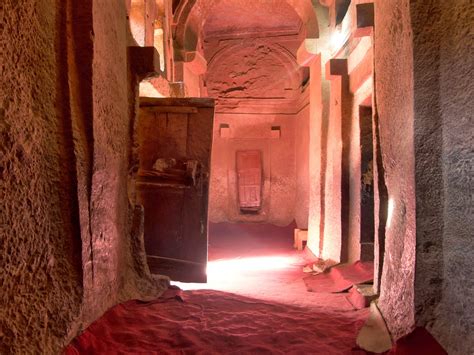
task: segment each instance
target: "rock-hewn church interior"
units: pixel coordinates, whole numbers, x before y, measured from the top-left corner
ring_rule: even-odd
[[[473,133],[473,43],[474,9],[470,0],[2,0],[1,5],[0,184],[0,354],[454,354],[465,355],[474,352]]]

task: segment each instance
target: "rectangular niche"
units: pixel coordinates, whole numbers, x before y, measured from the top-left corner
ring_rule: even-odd
[[[237,179],[239,204],[240,212],[244,214],[256,214],[260,211],[262,204],[262,161],[261,152],[257,150],[248,150],[244,151],[236,151],[236,161]]]
[[[281,127],[279,126],[272,126],[271,129],[271,138],[274,139],[280,139],[281,137]]]
[[[223,123],[221,125],[220,123],[219,130],[220,138],[230,138],[231,136],[230,132],[230,128],[229,124]]]

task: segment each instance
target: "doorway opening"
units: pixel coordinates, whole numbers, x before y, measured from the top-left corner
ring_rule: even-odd
[[[193,282],[206,282],[207,246],[207,226],[208,192],[214,108],[214,99],[202,99],[142,98],[136,130],[136,145],[138,164],[136,183],[137,202],[144,207],[144,245],[149,269],[154,274],[166,275],[175,280]]]
[[[360,249],[360,260],[374,260],[374,246],[375,226],[374,205],[375,207],[374,197],[374,151],[373,118],[372,106],[359,106],[359,126],[361,154],[361,173],[360,206]]]

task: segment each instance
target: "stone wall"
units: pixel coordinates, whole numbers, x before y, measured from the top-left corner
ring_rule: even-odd
[[[323,221],[324,225],[324,232],[319,246],[320,252],[320,256],[324,259],[329,259],[337,262],[341,262],[341,250],[342,246],[341,233],[341,220],[342,164],[342,133],[343,125],[342,121],[343,117],[342,110],[343,90],[345,79],[340,75],[331,77],[329,107],[329,117],[327,131],[327,144],[325,148],[326,157],[325,178],[321,183],[324,184],[324,208],[325,212]]]
[[[375,96],[375,108],[379,121],[381,150],[389,199],[389,208],[386,227],[385,247],[385,256],[379,305],[392,336],[396,339],[410,332],[414,324],[414,292],[413,288],[415,260],[415,181],[414,176],[413,113],[413,79],[412,34],[407,1],[384,0],[377,3],[375,7]]]
[[[104,310],[117,301],[117,297],[125,282],[123,270],[130,232],[130,225],[128,210],[127,186],[131,131],[129,113],[129,88],[127,57],[127,27],[125,6],[117,6],[113,0],[93,2],[93,29],[94,33],[92,71],[92,85],[90,89],[92,94],[93,142],[89,149],[93,150],[89,207],[90,236],[84,236],[83,239],[90,241],[91,249],[89,260],[84,260],[85,266],[90,265],[90,278],[85,274],[86,280],[90,280],[88,287],[90,302],[86,301],[92,308],[86,311],[93,321]]]
[[[290,224],[294,220],[295,186],[295,151],[294,144],[295,136],[294,117],[290,115],[268,114],[233,114],[217,113],[215,117],[210,189],[209,218],[212,223],[233,222],[268,223],[283,226]],[[262,197],[262,207],[260,213],[253,215],[241,214],[238,202],[236,164],[235,155],[238,150],[259,150],[262,155],[263,180]],[[281,137],[272,136],[272,126],[279,126]],[[228,125],[228,130],[221,126]]]
[[[294,212],[296,224],[299,229],[308,229],[309,210],[310,190],[309,168],[310,164],[310,106],[309,103],[295,116],[295,167],[296,191]]]
[[[240,34],[217,40],[212,38],[204,40],[204,53],[208,62],[207,71],[204,77],[208,96],[217,98],[215,119],[210,191],[209,216],[211,222],[252,223],[269,223],[284,227],[289,224],[297,217],[303,229],[307,227],[307,207],[302,199],[302,209],[295,209],[296,197],[304,194],[303,190],[295,194],[298,178],[296,174],[297,165],[305,159],[297,154],[308,154],[305,135],[309,137],[308,126],[305,133],[304,127],[308,125],[304,117],[306,97],[302,89],[303,81],[307,72],[297,65],[294,53],[302,39],[300,35],[290,35],[279,38],[252,33],[240,38]],[[263,178],[262,199],[262,207],[258,214],[244,214],[240,211],[238,199],[235,153],[239,150],[259,150],[262,155]],[[303,182],[308,176],[299,175],[299,179]],[[300,131],[302,140],[299,140]]]
[[[471,139],[472,123],[472,64],[469,58],[473,48],[467,39],[472,18],[468,1],[445,4],[421,1],[380,1],[376,7],[375,63],[376,67],[376,103],[380,124],[381,145],[389,198],[385,255],[380,306],[393,337],[397,338],[411,331],[415,324],[427,326],[450,354],[462,354],[473,347],[471,339],[473,314],[466,300],[473,297],[473,283],[469,274],[472,269],[472,236],[470,182],[469,175],[473,156]],[[416,228],[416,256],[415,251],[415,224]]]
[[[0,353],[26,353],[32,349],[41,349],[50,353],[58,350],[58,344],[70,335],[72,322],[79,316],[82,295],[81,240],[78,225],[77,183],[73,168],[74,157],[70,123],[66,119],[68,82],[59,69],[65,68],[64,58],[58,52],[64,53],[63,40],[57,26],[64,25],[64,10],[55,0],[25,1],[8,0],[2,3],[3,16],[2,41],[2,66],[0,134],[0,198],[2,206],[0,216],[0,259],[1,268],[0,319],[3,336],[0,346]]]
[[[472,41],[467,38],[472,37],[473,10],[469,1],[463,0],[447,3],[416,1],[411,3],[410,9],[413,33],[415,129],[417,232],[415,296],[416,322],[427,326],[450,354],[463,354],[474,347],[474,341],[472,337],[474,322],[474,312],[469,300],[474,298],[474,283],[471,276],[474,265],[472,254],[474,250],[472,216],[472,165],[474,155],[472,145],[473,83]]]
[[[151,278],[140,262],[140,215],[135,220],[135,239],[132,239],[132,215],[127,192],[131,145],[135,84],[129,68],[127,46],[130,40],[125,3],[118,5],[116,1],[7,1],[3,6],[5,25],[2,31],[2,41],[6,50],[2,72],[2,94],[0,155],[1,241],[1,264],[5,265],[0,274],[2,288],[0,314],[2,332],[5,336],[0,346],[1,353],[25,353],[34,349],[44,353],[58,353],[77,333],[114,304],[123,300],[159,294],[160,288]]]
[[[309,127],[310,131],[309,146],[309,207],[308,230],[308,239],[307,246],[314,255],[320,256],[322,251],[324,231],[324,217],[325,213],[324,190],[322,181],[325,181],[327,134],[328,111],[323,102],[327,102],[329,98],[330,87],[329,82],[322,77],[321,62],[321,56],[317,56],[310,65],[310,122]]]

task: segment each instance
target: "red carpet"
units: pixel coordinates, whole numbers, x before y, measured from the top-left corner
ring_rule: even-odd
[[[353,264],[341,265],[331,267],[328,271],[320,274],[308,276],[303,279],[309,292],[328,293],[326,292],[333,293],[342,292],[347,290],[356,284],[365,283],[373,280],[373,269],[374,267],[373,262],[361,262],[359,261]]]
[[[190,291],[172,288],[154,302],[131,301],[115,306],[90,326],[67,347],[66,354],[219,354],[368,354],[364,351],[356,349],[355,340],[368,315],[367,308],[356,312],[342,293],[309,293],[306,289],[302,269],[305,264],[304,253],[292,250],[292,226],[284,228],[256,225],[212,225],[211,229],[209,275],[209,283],[205,285],[184,284]],[[441,354],[429,347],[432,342],[425,334],[418,333],[413,337],[401,340],[391,354]],[[346,289],[348,282],[352,283],[369,268],[361,264],[341,269],[344,277],[325,283],[329,290]],[[340,268],[332,271],[334,277]],[[203,286],[213,290],[202,290]],[[430,352],[423,352],[426,347]]]
[[[437,355],[446,355],[448,354],[436,340],[425,328],[417,327],[413,332],[402,338],[398,340],[396,344],[392,350],[387,355],[418,355],[422,354]]]
[[[168,294],[154,302],[146,303],[132,301],[116,306],[94,323],[65,350],[66,354],[229,354],[350,354],[355,345],[355,338],[366,317],[366,311],[352,312],[328,312],[257,300],[223,292],[203,290],[199,291],[186,291]]]

